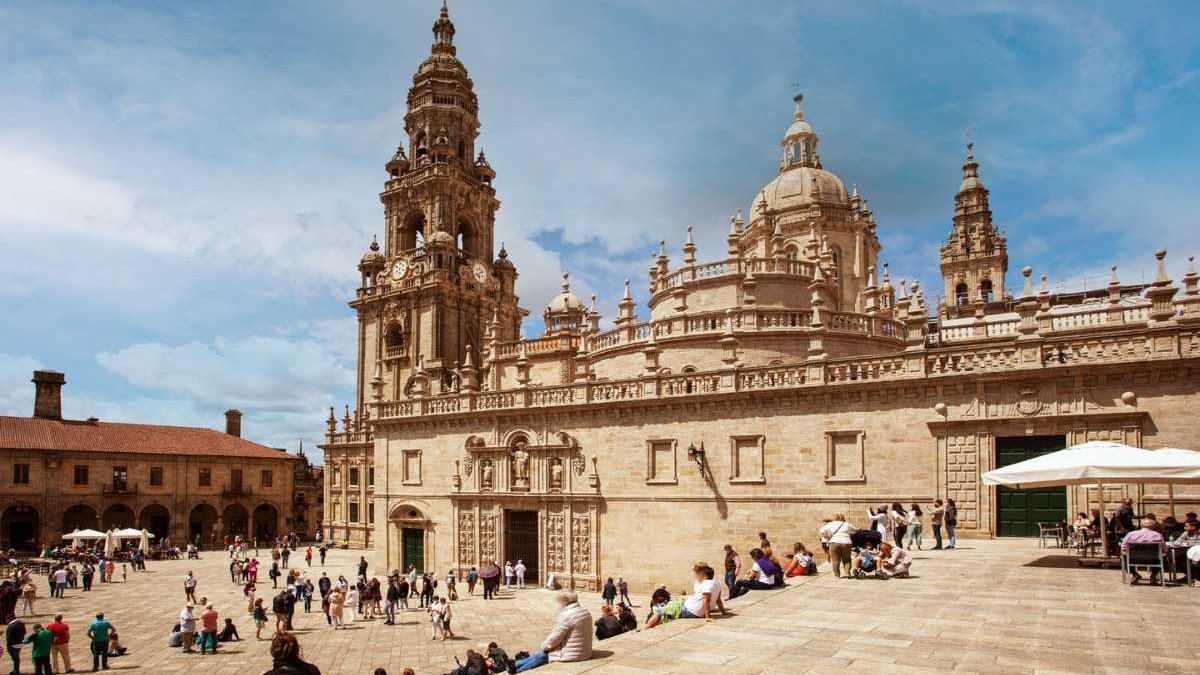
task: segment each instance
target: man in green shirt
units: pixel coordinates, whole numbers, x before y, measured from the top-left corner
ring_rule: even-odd
[[[40,624],[35,624],[30,635],[25,640],[26,644],[32,644],[31,655],[35,668],[35,675],[51,675],[50,652],[54,634]]]
[[[93,659],[93,673],[101,668],[105,670],[109,669],[108,662],[108,652],[109,636],[113,629],[112,624],[105,620],[103,612],[96,614],[96,619],[90,625],[87,632],[92,641],[91,648]]]

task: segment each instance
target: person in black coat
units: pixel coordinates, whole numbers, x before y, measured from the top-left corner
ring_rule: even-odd
[[[299,643],[293,633],[281,632],[276,634],[272,641],[270,651],[272,659],[272,668],[264,672],[263,675],[321,675],[321,671],[314,665],[303,660]]]

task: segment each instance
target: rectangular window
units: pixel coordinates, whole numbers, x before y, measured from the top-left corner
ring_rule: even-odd
[[[825,482],[865,482],[865,432],[860,430],[830,431],[825,432],[826,442],[826,465]]]
[[[273,472],[270,470],[261,470],[261,486],[265,488],[269,488],[273,486]]]
[[[74,485],[79,486],[86,486],[89,482],[89,467],[86,465],[74,465]]]
[[[368,469],[368,487],[374,487],[375,481],[375,470],[373,466],[369,466]]]
[[[112,470],[112,487],[115,492],[125,492],[128,488],[128,474],[127,467],[123,466],[114,466]]]
[[[359,504],[356,502],[349,502],[349,522],[358,522],[359,516]]]
[[[730,437],[730,446],[731,452],[730,463],[731,467],[730,478],[731,482],[741,482],[760,483],[765,481],[764,468],[764,452],[765,442],[763,435],[749,435]]]
[[[200,468],[198,471],[198,480],[199,486],[206,487],[211,485],[211,468]]]
[[[231,469],[230,482],[231,489],[235,491],[240,491],[243,486],[243,474],[242,469],[238,468]]]
[[[349,480],[348,482],[351,487],[357,487],[359,484],[359,470],[356,466],[349,469]]]
[[[13,484],[29,484],[30,480],[30,465],[27,463],[15,463],[13,466]]]
[[[408,449],[403,451],[402,466],[402,483],[410,485],[419,485],[422,479],[421,476],[422,467],[421,460],[421,450],[417,449]]]
[[[368,503],[368,523],[373,524],[375,520],[375,505],[373,501]]]
[[[647,460],[646,483],[669,484],[677,483],[676,455],[677,441],[673,439],[647,440]]]
[[[161,487],[163,484],[163,468],[158,466],[150,467],[149,480],[150,486]]]

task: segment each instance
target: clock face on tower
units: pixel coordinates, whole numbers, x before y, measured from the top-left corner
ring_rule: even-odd
[[[473,266],[472,271],[476,281],[481,284],[485,283],[487,276],[487,271],[485,266],[480,262],[475,262]]]
[[[406,274],[408,270],[408,263],[404,260],[396,260],[392,269],[392,276],[394,280],[401,280]]]

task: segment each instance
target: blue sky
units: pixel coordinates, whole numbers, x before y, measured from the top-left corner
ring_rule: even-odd
[[[1091,2],[674,2],[663,0],[556,2],[453,0],[459,55],[475,79],[483,125],[481,143],[498,175],[498,230],[521,274],[518,291],[536,318],[566,268],[581,296],[595,292],[610,319],[626,275],[643,300],[649,252],[664,238],[676,259],[687,225],[695,226],[700,259],[721,255],[729,216],[775,175],[779,138],[790,120],[793,82],[801,87],[825,165],[870,198],[892,273],[938,288],[937,245],[948,231],[967,129],[971,130],[996,219],[1009,234],[1011,288],[1026,264],[1061,285],[1097,284],[1113,263],[1130,282],[1151,270],[1153,250],[1165,247],[1172,276],[1183,274],[1186,256],[1199,253],[1200,4]],[[405,97],[413,69],[427,53],[439,2],[6,2],[0,10],[0,267],[0,414],[30,414],[30,371],[42,366],[67,372],[66,411],[69,416],[219,426],[226,407],[243,408],[247,437],[288,448],[319,442],[326,408],[352,399],[354,320],[345,304],[357,282],[356,261],[383,221],[378,198],[384,163],[401,139]],[[541,332],[535,317],[525,334]]]

